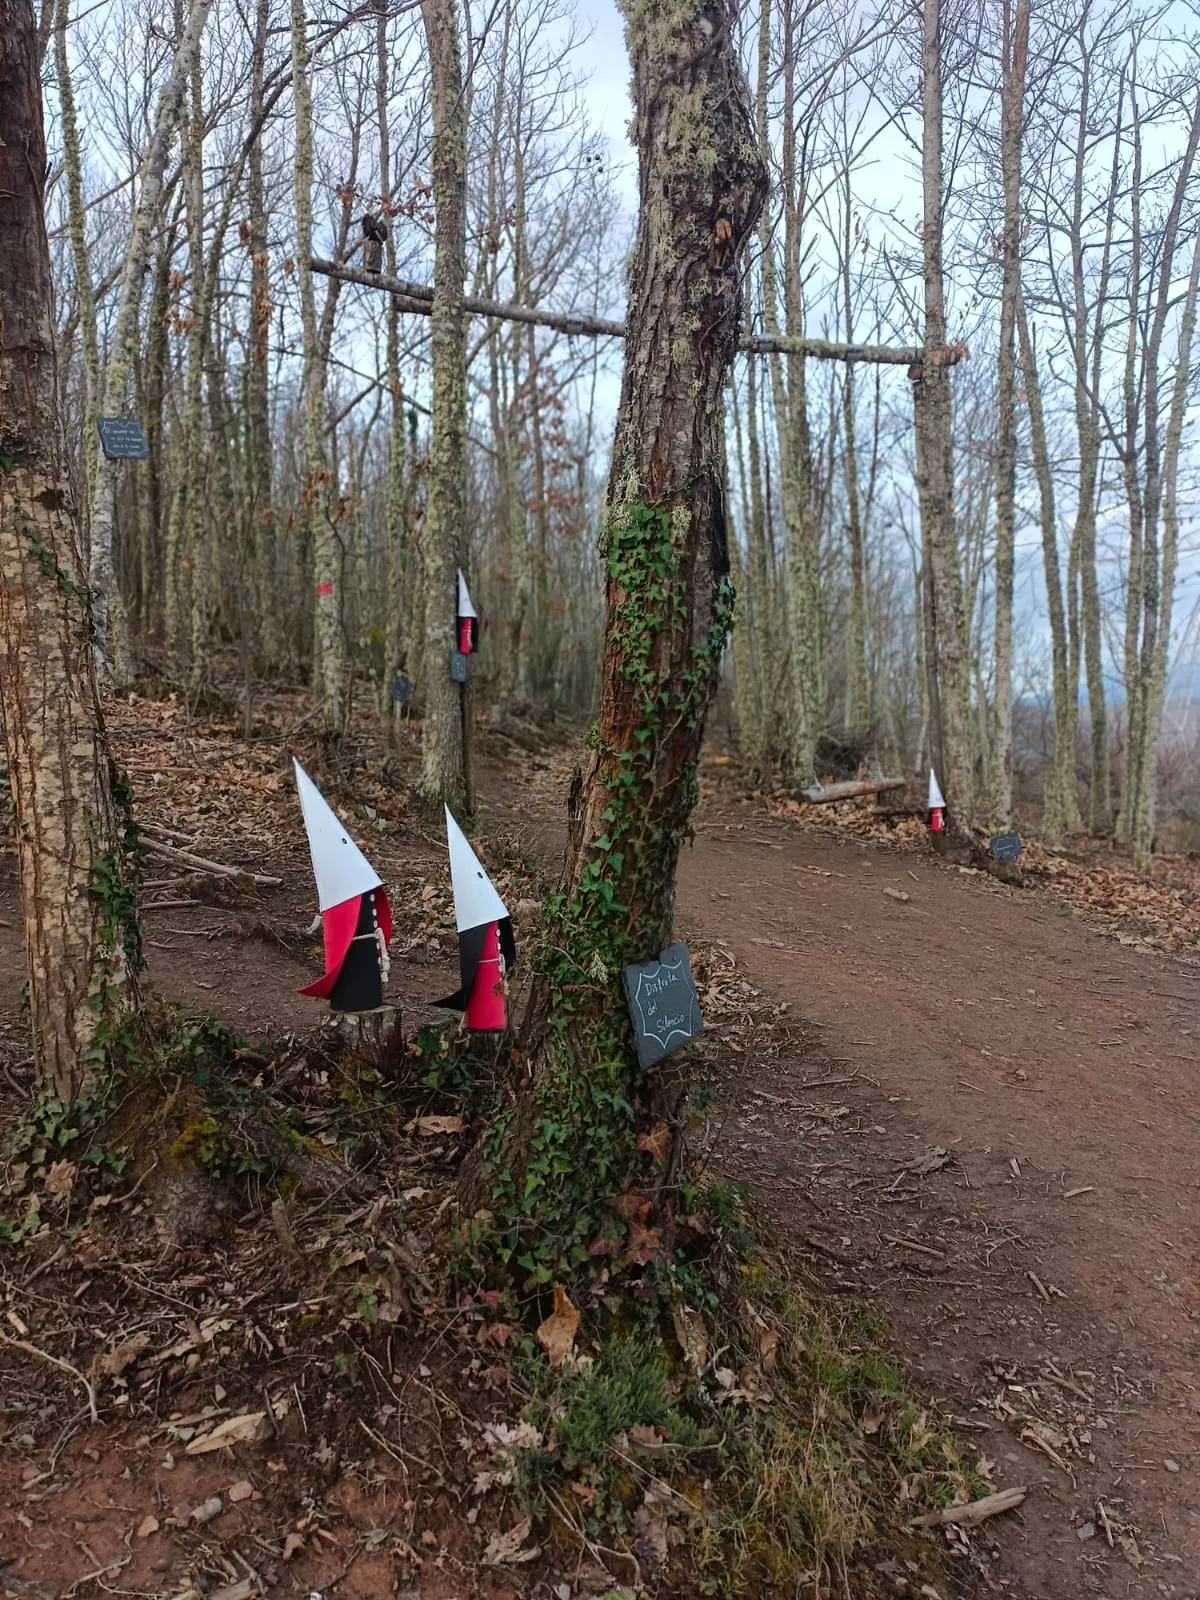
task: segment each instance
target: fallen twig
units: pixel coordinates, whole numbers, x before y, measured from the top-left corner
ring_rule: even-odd
[[[974,1526],[991,1517],[1014,1509],[1021,1505],[1027,1496],[1027,1486],[1015,1486],[970,1502],[939,1508],[915,1518],[909,1526],[916,1527],[929,1527],[948,1524],[963,1526]]]
[[[99,1421],[95,1386],[72,1364],[41,1349],[25,1340],[14,1338],[0,1330],[0,1340],[7,1344],[58,1368],[77,1380],[83,1387],[87,1394],[90,1417],[93,1422]]]
[[[882,1236],[885,1241],[895,1246],[911,1250],[940,1259],[945,1259],[945,1252],[904,1237],[886,1234]]]
[[[218,876],[248,878],[257,886],[279,886],[283,883],[281,878],[247,871],[242,868],[220,864],[154,839],[149,838],[142,841],[145,849],[149,852],[165,859],[178,862],[195,870]]]

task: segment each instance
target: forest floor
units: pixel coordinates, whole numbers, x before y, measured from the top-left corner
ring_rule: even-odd
[[[761,1233],[835,1304],[865,1301],[890,1324],[898,1359],[935,1412],[950,1418],[984,1481],[1030,1486],[1025,1505],[960,1541],[946,1533],[948,1588],[930,1587],[888,1551],[871,1592],[1000,1594],[1034,1600],[1200,1595],[1200,1366],[1197,1362],[1200,1143],[1193,1085],[1200,1062],[1200,874],[1179,859],[1140,879],[1115,859],[1027,854],[1028,886],[1018,890],[932,857],[919,825],[850,810],[834,817],[744,792],[735,768],[708,759],[695,837],[681,859],[677,928],[691,949],[708,1026],[721,1046],[714,1101],[693,1133],[694,1161],[753,1188]],[[32,1214],[20,1265],[0,1259],[3,1337],[64,1357],[104,1393],[100,1424],[90,1424],[80,1382],[27,1351],[0,1358],[0,1586],[10,1596],[335,1594],[355,1599],[596,1593],[643,1578],[635,1558],[586,1544],[535,1559],[535,1540],[492,1469],[522,1403],[507,1351],[510,1306],[437,1302],[413,1257],[442,1246],[430,1200],[454,1166],[455,1122],[418,1123],[443,1105],[434,1093],[416,1105],[384,1199],[334,1191],[287,1226],[248,1212],[190,1249],[152,1233],[152,1187],[113,1202],[52,1166],[39,1203],[60,1226],[53,1249]],[[315,970],[308,857],[279,734],[247,746],[225,725],[188,727],[173,702],[118,709],[112,727],[143,818],[196,854],[284,879],[255,895],[164,869],[142,898],[155,991],[281,1052],[280,1076],[311,1089],[311,1134],[322,1141],[340,1058],[312,1048],[315,1005],[294,992]],[[399,911],[391,988],[409,1030],[442,1017],[428,1003],[457,985],[443,834],[360,762],[349,777],[355,824]],[[481,832],[491,859],[556,869],[571,752],[491,740],[480,768]],[[0,1035],[5,1121],[29,1091],[15,858],[0,853]],[[391,1336],[347,1371],[345,1306],[369,1267]],[[207,1450],[204,1437],[239,1416],[252,1442]],[[529,893],[499,871],[502,893]]]

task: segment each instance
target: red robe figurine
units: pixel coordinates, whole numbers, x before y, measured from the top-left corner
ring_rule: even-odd
[[[461,988],[438,1005],[464,1011],[467,1028],[477,1031],[500,1031],[507,1025],[504,985],[505,974],[515,966],[516,954],[511,917],[447,806],[446,817],[456,921],[459,939]]]
[[[334,1011],[354,1013],[369,1011],[383,1005],[383,987],[388,975],[387,947],[393,932],[388,898],[380,879],[299,763],[294,762],[296,780],[316,879],[323,932],[326,970],[321,978],[297,991],[302,994],[329,1000]]]

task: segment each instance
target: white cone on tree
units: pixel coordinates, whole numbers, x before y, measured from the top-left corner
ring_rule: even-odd
[[[934,769],[929,770],[928,807],[929,811],[946,809],[946,802],[941,790]]]

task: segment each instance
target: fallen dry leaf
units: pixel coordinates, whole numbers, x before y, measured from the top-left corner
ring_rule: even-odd
[[[777,1330],[767,1326],[759,1326],[756,1334],[759,1355],[764,1371],[768,1373],[774,1371],[777,1363],[777,1356],[779,1337]]]
[[[305,1548],[305,1542],[303,1536],[296,1532],[291,1532],[286,1537],[282,1553],[284,1561],[288,1561]]]
[[[139,1525],[136,1531],[137,1537],[145,1539],[149,1537],[159,1530],[160,1525],[158,1519],[152,1515],[147,1515]]]
[[[231,1446],[238,1443],[252,1442],[262,1438],[265,1432],[265,1412],[254,1412],[237,1416],[227,1419],[210,1432],[192,1440],[186,1447],[185,1454],[196,1455]]]
[[[150,1334],[144,1332],[134,1335],[97,1359],[97,1371],[111,1377],[118,1377],[151,1346]]]
[[[464,1126],[463,1117],[456,1115],[431,1115],[418,1118],[406,1125],[406,1131],[416,1131],[422,1138],[461,1133]]]
[[[524,1517],[507,1532],[496,1532],[490,1538],[482,1559],[483,1566],[524,1563],[536,1559],[540,1552],[539,1546],[526,1546],[525,1542],[532,1528],[531,1517]]]
[[[661,1569],[667,1562],[669,1550],[668,1543],[668,1525],[666,1517],[657,1509],[653,1511],[645,1505],[638,1508],[635,1518],[636,1537],[635,1550],[638,1561],[652,1570]]]
[[[630,1428],[628,1436],[631,1447],[640,1455],[651,1457],[662,1457],[665,1453],[665,1435],[662,1429],[654,1425],[637,1423]]]
[[[233,1485],[228,1491],[228,1497],[231,1503],[239,1503],[252,1497],[254,1492],[253,1485],[248,1481],[242,1480]]]
[[[883,894],[899,902],[906,903],[911,900],[910,894],[905,891],[888,886],[883,889]]]
[[[76,1164],[66,1161],[55,1161],[49,1168],[44,1184],[46,1192],[50,1194],[69,1194],[76,1176]]]
[[[698,1372],[703,1368],[708,1358],[708,1336],[703,1317],[699,1312],[686,1307],[676,1306],[673,1311],[673,1325],[679,1345],[691,1367]]]
[[[541,1323],[537,1330],[537,1340],[546,1351],[553,1369],[561,1366],[571,1352],[580,1320],[580,1312],[574,1306],[561,1285],[554,1284],[554,1308],[550,1316]]]

